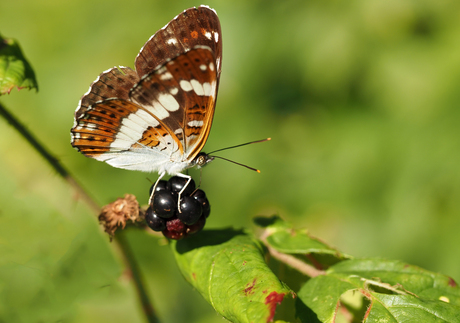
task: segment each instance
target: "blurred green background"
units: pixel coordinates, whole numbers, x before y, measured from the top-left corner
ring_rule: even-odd
[[[216,9],[221,21],[223,33],[223,69],[214,123],[205,151],[272,136],[272,141],[225,152],[221,155],[260,169],[261,175],[218,159],[203,170],[203,186],[213,206],[206,228],[251,227],[252,216],[277,214],[349,254],[360,257],[381,257],[397,259],[447,274],[460,281],[460,40],[460,2],[454,0],[258,1],[211,1],[204,3]],[[144,322],[133,286],[117,252],[86,207],[54,172],[4,120],[0,123],[0,322]],[[37,1],[0,1],[0,33],[18,39],[39,80],[40,92],[14,91],[0,100],[54,153],[102,205],[128,192],[136,195],[141,203],[147,203],[149,185],[158,175],[116,169],[85,157],[71,148],[69,132],[77,103],[100,72],[116,65],[133,66],[135,56],[148,38],[184,9],[202,4],[190,1],[103,0]],[[212,309],[181,277],[168,248],[147,233],[131,231],[128,236],[160,318],[165,322],[223,322]]]

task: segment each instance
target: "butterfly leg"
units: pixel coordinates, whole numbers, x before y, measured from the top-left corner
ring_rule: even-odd
[[[192,178],[190,175],[186,175],[181,173],[178,173],[177,176],[185,178],[187,178],[187,182],[186,183],[182,189],[178,194],[178,207],[179,213],[182,213],[180,207],[181,194],[182,194],[190,182]]]
[[[200,169],[200,177],[198,186],[196,186],[195,190],[189,195],[193,195],[199,188],[200,190],[202,179],[202,166]]]
[[[160,180],[164,177],[165,173],[164,171],[163,173],[159,174],[159,177],[155,183],[151,194],[149,200],[148,204],[151,205],[152,205],[153,201],[153,197],[155,192],[155,190]]]

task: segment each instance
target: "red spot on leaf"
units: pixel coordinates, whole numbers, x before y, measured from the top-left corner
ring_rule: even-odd
[[[256,281],[256,279],[255,279],[251,282],[253,283],[249,283],[245,286],[248,286],[244,289],[244,293],[246,297],[247,296],[254,293],[254,289],[253,291]]]
[[[453,280],[450,276],[449,279],[449,281],[448,285],[452,287],[456,287],[457,285],[457,284],[454,280],[454,278]]]
[[[194,271],[192,274],[193,279],[196,280],[196,274]]]
[[[270,314],[266,321],[267,322],[272,322],[274,318],[276,307],[278,305],[281,303],[285,295],[285,293],[277,293],[276,291],[272,291],[265,299],[265,304],[269,306],[268,307]]]

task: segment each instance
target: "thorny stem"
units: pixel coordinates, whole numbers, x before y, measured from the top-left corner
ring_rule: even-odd
[[[93,213],[97,216],[99,215],[101,208],[75,179],[70,173],[51,152],[46,149],[27,128],[0,103],[0,115],[4,117],[11,126],[19,132],[45,160],[76,192],[79,197],[88,205]],[[139,268],[125,237],[117,235],[115,241],[125,261],[126,265],[132,273],[134,283],[145,315],[149,323],[155,323],[159,322],[147,293],[145,289]]]
[[[283,263],[287,264],[287,265],[312,278],[321,275],[325,275],[325,271],[319,270],[312,266],[293,256],[278,251],[269,245],[266,238],[269,236],[269,232],[266,229],[260,238],[260,239],[264,244],[267,248],[271,256]]]

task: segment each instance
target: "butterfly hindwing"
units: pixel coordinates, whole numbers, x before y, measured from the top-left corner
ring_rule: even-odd
[[[75,116],[76,118],[85,113],[88,107],[99,101],[111,98],[128,99],[129,90],[139,81],[139,77],[135,71],[127,67],[114,67],[102,73],[91,85],[87,93],[81,98],[80,103],[76,111]]]
[[[169,133],[168,129],[141,107],[129,101],[117,99],[110,99],[98,103],[90,107],[84,116],[77,121],[77,126],[72,129],[72,145],[85,155],[101,161],[105,161],[115,167],[138,170],[145,170],[155,166],[156,161],[166,162],[170,160],[170,155],[165,151],[172,149],[177,151],[178,145],[177,139]],[[151,158],[146,163],[146,157]]]

